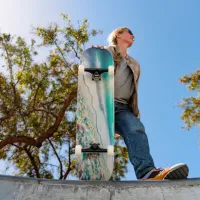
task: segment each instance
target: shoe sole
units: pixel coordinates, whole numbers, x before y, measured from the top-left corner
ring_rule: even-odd
[[[166,175],[163,179],[171,179],[169,180],[178,179],[185,179],[187,178],[189,173],[189,169],[187,165],[185,164],[178,164],[172,167],[172,168]]]

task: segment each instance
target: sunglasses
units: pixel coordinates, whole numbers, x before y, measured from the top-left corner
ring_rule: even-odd
[[[132,31],[129,29],[128,28],[128,33],[131,35],[133,35]]]

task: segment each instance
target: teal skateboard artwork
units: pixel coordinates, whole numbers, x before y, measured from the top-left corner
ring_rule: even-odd
[[[77,163],[76,167],[78,172],[79,180],[109,180],[112,174],[114,162],[114,62],[111,53],[105,49],[95,48],[90,48],[83,52],[81,59],[81,65],[79,66],[78,77],[77,109],[76,114],[77,125],[76,128],[76,143],[75,152]]]

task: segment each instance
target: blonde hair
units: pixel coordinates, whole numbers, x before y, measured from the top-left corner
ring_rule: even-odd
[[[124,32],[125,31],[130,29],[127,27],[121,27],[119,28],[118,28],[112,31],[109,35],[107,40],[110,47],[111,46],[116,46],[117,44],[117,37],[116,37],[118,33],[119,33],[119,34]]]

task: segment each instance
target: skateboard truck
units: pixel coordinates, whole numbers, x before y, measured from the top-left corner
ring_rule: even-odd
[[[109,155],[107,156],[114,156],[114,146],[110,145],[107,148],[107,149],[100,148],[99,145],[101,144],[97,143],[91,143],[89,148],[85,148],[83,149],[81,145],[76,145],[75,150],[75,155],[79,156],[77,157],[81,156],[81,153],[106,153]]]
[[[102,152],[107,152],[107,149],[103,149],[98,146],[101,144],[97,143],[93,143],[89,145],[91,146],[90,147],[85,149],[82,149],[82,152],[87,152],[94,153],[99,152],[104,153]]]
[[[99,81],[97,80],[101,80],[101,76],[104,72],[108,72],[108,68],[85,68],[84,70],[92,74],[92,80]]]

